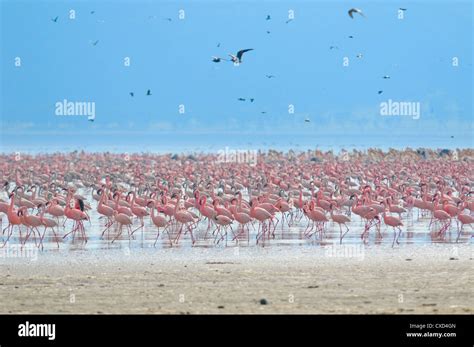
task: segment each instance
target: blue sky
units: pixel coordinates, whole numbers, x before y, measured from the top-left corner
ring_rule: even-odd
[[[281,148],[399,147],[473,147],[472,66],[473,7],[470,1],[371,1],[367,2],[327,1],[44,1],[17,1],[1,0],[1,143],[3,151],[76,149],[134,151],[147,150],[210,150],[224,147]],[[93,123],[81,116],[56,116],[54,103],[64,100],[96,102],[96,118]],[[380,103],[389,100],[420,102],[421,118],[380,116]],[[244,55],[243,63],[236,68],[230,62],[212,63],[211,56],[225,56],[244,48],[255,48]],[[362,9],[367,17],[349,18],[347,10],[353,6]],[[399,6],[407,9],[404,20],[397,19]],[[294,11],[295,19],[286,25],[289,9]],[[21,58],[22,67],[14,67],[15,56]],[[459,67],[452,67],[452,57],[459,58]],[[131,67],[124,67],[124,57],[130,57]],[[186,106],[184,115],[177,112],[180,104]],[[76,19],[69,19],[70,9],[75,10]],[[349,66],[343,67],[343,57],[349,57]],[[289,104],[294,105],[295,114],[288,114]],[[178,19],[180,9],[184,10],[185,20]],[[265,74],[272,74],[277,78],[267,79]],[[247,102],[237,101],[242,96]],[[152,96],[145,95],[149,88]]]

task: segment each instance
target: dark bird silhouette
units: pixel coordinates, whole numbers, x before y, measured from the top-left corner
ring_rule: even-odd
[[[244,98],[238,98],[238,101],[246,101],[246,99]]]
[[[59,17],[57,15],[56,17],[51,19],[53,22],[57,22]]]
[[[222,61],[223,60],[227,60],[219,57],[214,56],[213,55],[212,60],[214,63],[218,63]]]
[[[264,111],[261,111],[261,114],[266,114],[268,112]]]
[[[266,20],[271,20],[271,16],[269,15],[267,15]]]
[[[217,45],[217,48],[219,48],[221,44],[220,41]]]
[[[170,22],[172,21],[172,18],[171,18],[167,17],[169,18],[164,18],[164,20],[166,20]]]
[[[331,50],[335,49],[339,49],[338,46],[330,46],[329,49]]]
[[[452,136],[451,134],[451,138],[454,138],[453,134]]]
[[[97,40],[91,44],[94,46],[96,46],[99,42],[99,40]]]
[[[365,16],[361,10],[357,8],[353,8],[349,10],[348,13],[351,18],[355,18],[353,16],[354,13],[357,13],[363,17],[365,17]]]
[[[147,96],[151,96],[152,94],[150,89],[148,89],[146,94]]]
[[[285,23],[287,24],[291,22],[293,19],[288,19]]]
[[[134,97],[134,92],[131,92],[129,93],[131,97]]]
[[[354,37],[355,36],[349,35],[348,38],[353,39]]]
[[[250,102],[252,102],[253,103],[255,99],[254,98],[250,98]]]
[[[390,79],[390,76],[389,75],[385,75],[384,77],[383,75],[383,79]]]
[[[272,33],[268,30],[265,32],[268,34]]]
[[[399,10],[404,11],[408,10],[405,8],[399,8]]]
[[[305,122],[309,122],[308,123],[311,121],[309,120],[311,119],[307,118],[306,117]]]
[[[378,92],[379,95],[383,93],[382,89],[381,91],[380,89]]]
[[[95,13],[95,11],[90,11],[90,13],[91,15]]]
[[[264,75],[269,79],[274,78],[277,76],[271,75]]]
[[[248,49],[245,49],[238,51],[236,55],[229,54],[230,58],[231,56],[231,61],[235,63],[241,63],[242,61],[242,57],[245,52],[251,51],[254,49],[252,48]]]

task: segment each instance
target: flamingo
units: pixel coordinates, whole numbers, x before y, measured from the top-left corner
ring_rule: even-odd
[[[330,208],[330,214],[332,221],[339,224],[340,232],[340,244],[342,244],[342,240],[349,230],[349,228],[346,223],[348,223],[352,220],[350,218],[346,216],[341,214],[337,214],[335,215],[333,211],[333,206],[331,203]],[[342,225],[346,226],[346,230],[344,234],[343,235],[342,229]]]

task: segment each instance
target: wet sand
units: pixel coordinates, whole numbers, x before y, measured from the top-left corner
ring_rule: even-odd
[[[471,244],[404,244],[392,249],[389,245],[363,245],[323,246],[311,244],[294,247],[289,246],[208,248],[202,247],[160,248],[127,248],[126,242],[122,249],[86,250],[29,253],[29,257],[19,254],[0,257],[0,313],[175,313],[179,314],[214,313],[442,313],[469,314],[474,312],[474,297],[472,291],[474,284],[474,252]],[[259,303],[262,298],[268,301],[266,305]]]

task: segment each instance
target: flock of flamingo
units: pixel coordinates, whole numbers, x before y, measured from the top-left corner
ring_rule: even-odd
[[[141,154],[130,155],[79,152],[15,156],[0,155],[0,175],[4,199],[0,199],[0,215],[3,225],[6,215],[8,224],[2,227],[3,247],[16,238],[22,246],[29,240],[42,250],[44,237],[50,237],[60,248],[60,242],[87,242],[92,214],[101,226],[100,237],[112,243],[118,240],[134,240],[137,230],[154,232],[155,246],[161,235],[165,242],[174,245],[187,235],[194,246],[198,239],[217,244],[229,240],[263,245],[285,231],[297,226],[300,238],[322,242],[331,238],[327,230],[332,227],[339,231],[338,243],[342,244],[347,233],[351,232],[368,244],[371,235],[378,240],[388,236],[393,247],[398,244],[407,223],[429,222],[427,233],[442,242],[448,232],[457,231],[456,241],[470,239],[469,233],[474,223],[474,164],[472,150],[463,150],[458,160],[442,156],[424,159],[415,151],[354,151],[342,159],[331,152],[279,152],[270,150],[258,154],[258,163],[220,163],[213,154],[184,155],[180,156]]]

